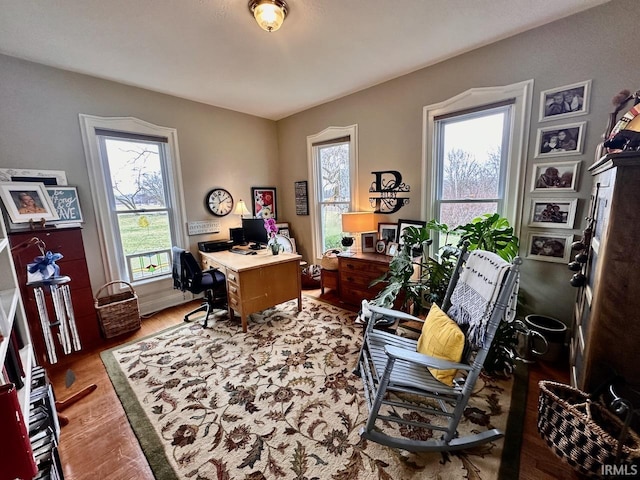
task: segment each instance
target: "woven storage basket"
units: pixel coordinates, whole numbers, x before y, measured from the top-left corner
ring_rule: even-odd
[[[624,427],[623,422],[603,405],[590,399],[589,395],[568,385],[547,381],[539,381],[540,393],[538,411],[538,429],[542,437],[557,456],[582,474],[594,478],[602,478],[603,465],[613,466],[616,462],[616,455],[620,437]],[[630,428],[626,433],[618,462],[621,465],[630,464],[640,458],[640,438]]]
[[[102,286],[95,295],[95,305],[101,325],[102,332],[105,338],[110,338],[139,329],[141,325],[138,304],[138,298],[133,288],[129,283],[122,281],[112,281]],[[100,296],[102,292],[110,286],[116,284],[123,284],[127,286],[129,290],[123,292],[104,296]]]

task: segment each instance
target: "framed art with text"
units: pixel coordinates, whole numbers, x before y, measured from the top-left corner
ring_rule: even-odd
[[[309,215],[308,206],[308,194],[307,181],[294,181],[295,193],[295,199],[296,215]]]
[[[59,218],[55,223],[78,223],[83,222],[83,218],[79,202],[78,193],[76,187],[68,186],[59,186],[53,187],[47,186],[46,189],[56,212]]]

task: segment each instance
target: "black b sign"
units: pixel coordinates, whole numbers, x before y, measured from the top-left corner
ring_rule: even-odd
[[[375,207],[375,213],[391,214],[396,212],[405,205],[409,203],[409,197],[399,197],[397,193],[410,191],[410,187],[402,182],[402,175],[397,171],[388,170],[390,171],[383,171],[371,172],[376,176],[370,187],[369,192],[377,195],[369,197],[371,206]]]

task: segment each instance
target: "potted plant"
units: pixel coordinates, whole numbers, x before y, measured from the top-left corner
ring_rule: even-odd
[[[397,304],[397,299],[402,298],[400,308],[417,316],[428,310],[433,302],[441,304],[445,294],[457,260],[459,248],[464,242],[468,242],[468,250],[481,249],[495,253],[507,261],[511,261],[518,255],[519,241],[508,221],[497,213],[482,215],[465,224],[452,229],[445,224],[432,220],[423,227],[407,227],[402,233],[403,247],[390,263],[388,272],[373,283],[386,282],[386,286],[372,302],[390,308]],[[517,343],[515,327],[507,322],[501,322],[489,355],[485,362],[485,371],[490,374],[509,374],[513,371],[514,349]],[[444,235],[444,245],[436,256],[430,256],[428,248],[431,243],[430,230]],[[450,236],[459,238],[456,247],[448,243]],[[419,255],[414,256],[416,245],[422,246]]]

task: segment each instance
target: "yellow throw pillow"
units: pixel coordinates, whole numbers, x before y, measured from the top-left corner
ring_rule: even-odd
[[[456,323],[447,316],[437,305],[433,304],[425,321],[423,326],[422,331],[417,343],[417,352],[434,357],[455,362],[460,362],[465,344],[465,338],[464,334]],[[434,377],[443,383],[453,386],[453,382],[457,369],[441,370],[429,367],[429,370]]]

